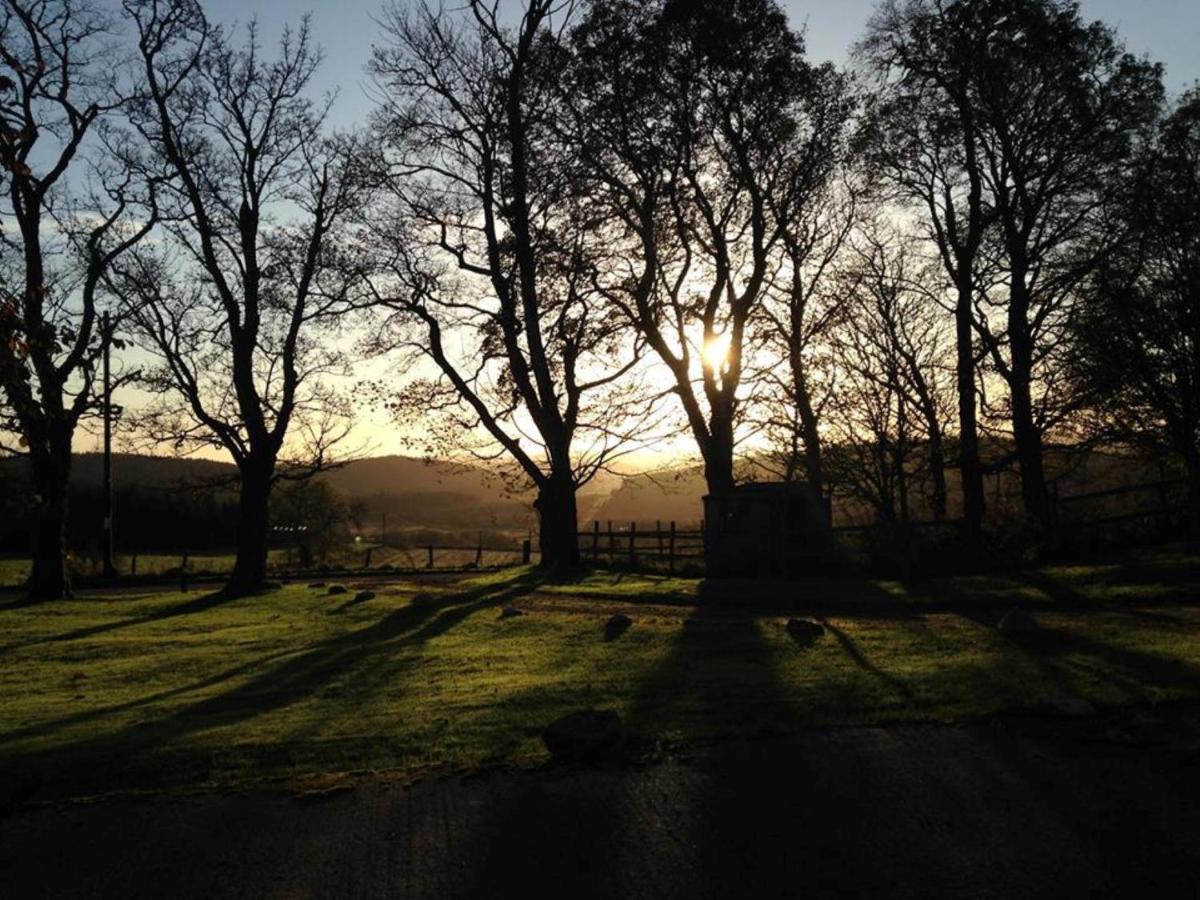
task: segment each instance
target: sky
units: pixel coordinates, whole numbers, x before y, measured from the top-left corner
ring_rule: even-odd
[[[365,123],[371,104],[363,71],[372,43],[381,37],[376,20],[386,0],[301,0],[294,2],[271,0],[204,0],[205,8],[214,19],[229,24],[258,18],[264,42],[273,42],[286,22],[296,23],[305,12],[312,15],[313,34],[327,55],[318,79],[320,89],[340,92],[332,113],[334,127],[349,128]],[[1200,0],[1080,0],[1083,16],[1115,24],[1130,51],[1165,63],[1168,91],[1177,92],[1200,80]],[[806,31],[809,56],[814,62],[847,63],[850,47],[860,36],[877,0],[782,0],[796,26]],[[385,411],[358,407],[354,442],[369,454],[412,452]],[[502,8],[516,15],[522,7],[520,0],[501,0]],[[442,0],[451,9],[459,0]],[[83,437],[81,444],[95,443]]]
[[[324,88],[339,88],[339,100],[335,112],[335,124],[345,128],[364,121],[371,104],[366,95],[363,69],[371,44],[379,39],[379,29],[375,21],[386,0],[300,0],[294,3],[275,0],[208,0],[204,4],[212,17],[223,22],[244,21],[256,16],[264,29],[264,39],[276,34],[285,21],[295,21],[306,12],[312,15],[314,34],[327,53],[321,77]],[[1103,20],[1117,26],[1130,51],[1165,63],[1168,88],[1175,92],[1200,79],[1200,0],[1082,0],[1081,9],[1086,18]],[[795,25],[806,29],[810,59],[845,64],[849,48],[860,35],[876,0],[783,0]],[[501,0],[502,7],[517,12],[521,7],[520,0]],[[446,7],[454,7],[456,0],[444,0]]]

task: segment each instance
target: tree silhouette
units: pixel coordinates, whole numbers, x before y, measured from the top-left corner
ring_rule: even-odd
[[[557,0],[531,2],[513,30],[499,23],[494,6],[471,0],[458,18],[423,5],[410,16],[393,6],[384,21],[389,43],[376,49],[370,66],[381,96],[375,121],[389,203],[375,218],[381,277],[373,281],[377,300],[394,312],[376,345],[384,350],[404,346],[435,365],[436,376],[414,382],[393,403],[422,418],[426,436],[433,443],[431,410],[451,414],[450,446],[464,447],[464,434],[484,433],[480,453],[508,456],[535,488],[542,566],[574,568],[579,562],[575,491],[628,446],[647,423],[647,398],[634,374],[640,352],[593,285],[606,234],[573,172],[572,152],[564,142],[564,109],[559,86],[567,63],[560,37],[568,19],[554,16]]]
[[[5,1],[0,8],[0,158],[4,186],[0,220],[0,390],[4,399],[2,426],[18,439],[0,449],[28,456],[37,500],[30,593],[35,600],[59,599],[70,590],[64,560],[72,445],[80,421],[97,408],[96,377],[104,343],[113,335],[101,333],[99,307],[113,263],[151,230],[156,216],[153,181],[142,181],[128,164],[136,153],[110,119],[125,100],[125,89],[115,73],[119,60],[113,41],[115,22],[100,5],[72,0]]]
[[[612,231],[612,265],[599,273],[598,286],[665,367],[703,461],[708,491],[721,494],[734,486],[734,452],[756,340],[752,323],[776,267],[784,220],[817,195],[836,166],[836,149],[843,130],[835,101],[836,79],[805,62],[802,36],[790,29],[784,12],[774,1],[667,3],[592,3],[573,38],[577,63],[571,89],[577,113],[577,141],[585,171]]]
[[[305,19],[297,30],[284,30],[274,60],[265,55],[253,23],[242,46],[235,46],[193,0],[127,0],[126,9],[136,26],[143,84],[129,117],[144,140],[172,176],[164,204],[166,243],[122,267],[123,286],[137,301],[133,313],[143,344],[161,363],[146,373],[146,385],[161,398],[143,415],[142,428],[152,439],[186,449],[210,445],[227,451],[237,466],[240,482],[237,558],[226,591],[235,595],[259,591],[265,584],[269,495],[276,479],[304,477],[330,464],[330,452],[347,431],[337,398],[321,375],[340,370],[345,359],[335,338],[353,304],[361,267],[350,251],[349,215],[360,203],[365,184],[357,171],[352,140],[327,137],[323,123],[331,98],[318,105],[307,94],[320,60]]]
[[[1189,521],[1192,538],[1200,538],[1200,90],[1193,89],[1182,97],[1172,112],[1159,123],[1154,142],[1144,150],[1134,171],[1123,182],[1123,191],[1111,199],[1111,219],[1123,238],[1088,280],[1083,308],[1074,325],[1073,357],[1076,376],[1089,396],[1092,429],[1099,438],[1124,442],[1175,455],[1183,464],[1188,479]]]

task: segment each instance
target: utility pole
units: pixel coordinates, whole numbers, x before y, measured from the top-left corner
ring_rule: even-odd
[[[112,337],[109,312],[105,310],[102,315],[103,369],[103,512],[102,564],[104,577],[112,577],[116,575],[113,554],[113,507],[112,484],[112,397],[110,353]]]

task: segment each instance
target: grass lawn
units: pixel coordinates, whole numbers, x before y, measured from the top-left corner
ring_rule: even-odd
[[[181,554],[139,554],[137,558],[137,573],[143,575],[178,572],[182,559]],[[24,584],[29,577],[31,566],[30,560],[21,558],[0,558],[0,587],[15,587]],[[188,556],[188,567],[190,572],[225,573],[233,570],[234,554]],[[71,567],[73,576],[80,574],[97,575],[101,569],[99,560],[73,560]],[[118,553],[114,559],[115,569],[122,574],[131,574],[132,557]],[[284,559],[283,551],[271,551],[271,563],[278,563]]]
[[[1196,560],[1173,550],[1100,566],[1059,567],[1012,578],[945,579],[912,591],[896,583],[847,579],[775,584],[598,574],[567,584],[545,584],[523,569],[460,580],[424,579],[366,584],[379,595],[365,603],[298,585],[257,597],[224,602],[200,593],[127,594],[0,610],[0,799],[78,796],[117,790],[174,788],[374,770],[407,773],[543,760],[539,730],[560,714],[589,706],[619,710],[637,747],[812,726],[961,718],[1036,706],[1047,697],[1070,695],[1104,705],[1200,698],[1200,599]],[[991,626],[1013,601],[1035,609],[1047,632],[1031,640],[1011,640]],[[784,605],[807,610],[827,625],[826,635],[810,646],[797,645],[783,629]],[[636,624],[613,642],[604,640],[604,622],[614,609],[628,610]],[[500,607],[511,601],[528,613],[500,620]],[[764,605],[760,615],[744,611],[754,601]]]

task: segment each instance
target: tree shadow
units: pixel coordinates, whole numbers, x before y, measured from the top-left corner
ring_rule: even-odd
[[[28,641],[7,645],[5,649],[9,649],[85,639],[98,635],[182,616],[187,616],[208,611],[232,602],[235,598],[230,597],[222,591],[215,591],[178,603],[161,608],[147,614],[72,630],[67,632],[33,639]],[[252,599],[252,597],[243,597],[237,599]]]
[[[78,713],[7,735],[4,742],[49,736],[72,725],[99,720],[113,714],[150,706],[161,700],[207,688],[252,672],[252,677],[223,692],[172,710],[164,716],[45,750],[32,750],[8,757],[7,765],[37,773],[54,773],[54,792],[112,788],[115,778],[124,788],[155,780],[151,757],[163,748],[193,733],[235,725],[286,706],[319,692],[342,676],[354,674],[353,689],[357,696],[369,695],[383,678],[403,677],[411,661],[396,665],[388,656],[403,647],[418,647],[451,630],[475,612],[509,603],[533,589],[537,579],[522,578],[506,583],[485,586],[456,595],[411,602],[367,626],[334,636],[295,652],[277,653],[223,671],[191,684],[102,709]],[[187,763],[204,769],[211,761],[191,759]],[[118,772],[110,762],[120,760]],[[191,773],[202,779],[204,771]]]
[[[1054,667],[1060,676],[1065,676],[1068,670],[1061,663],[1071,657],[1088,657],[1100,661],[1105,665],[1090,672],[1124,689],[1136,688],[1144,695],[1146,687],[1168,690],[1177,688],[1194,689],[1200,682],[1200,666],[1178,658],[1119,646],[1062,629],[1044,629],[1033,634],[1014,636],[1008,639],[1041,666],[1051,659],[1057,663]]]
[[[899,694],[907,701],[915,705],[919,705],[915,693],[905,682],[881,669],[868,659],[849,635],[843,629],[826,620],[822,622],[825,627],[836,639],[849,658],[862,670],[881,682],[889,688]]]

